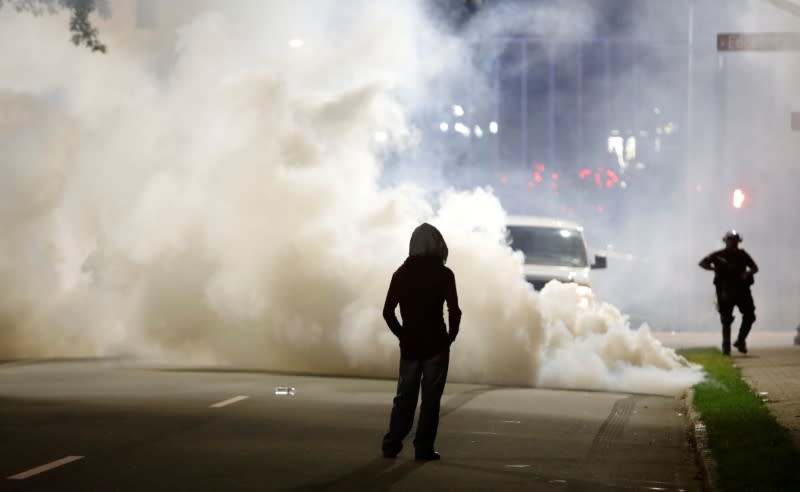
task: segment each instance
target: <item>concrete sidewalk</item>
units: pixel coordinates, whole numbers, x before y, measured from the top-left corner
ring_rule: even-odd
[[[749,354],[742,354],[733,349],[732,354],[733,362],[741,369],[743,378],[758,392],[763,393],[768,407],[780,424],[790,430],[800,449],[800,346],[793,345],[795,331],[766,331],[755,329],[750,334],[747,341],[749,350]],[[708,346],[719,348],[721,337],[719,330],[710,330],[702,332],[656,332],[652,334],[668,347],[680,348]],[[737,326],[732,334],[735,338]]]
[[[719,327],[705,331],[653,331],[652,334],[666,346],[678,349],[682,348],[711,347],[719,348],[721,344],[721,333]],[[779,331],[767,331],[755,328],[749,335],[747,339],[748,347],[756,349],[766,347],[783,347],[792,346],[796,332],[787,330]],[[738,326],[733,329],[732,336],[736,338]]]
[[[734,351],[732,355],[734,363],[741,369],[743,379],[752,387],[761,394],[766,401],[766,405],[781,425],[790,430],[796,444],[800,449],[800,346],[751,348],[748,354],[739,354]]]

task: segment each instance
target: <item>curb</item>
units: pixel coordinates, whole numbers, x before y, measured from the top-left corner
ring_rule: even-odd
[[[0,360],[0,369],[10,367],[14,367],[23,365],[27,365],[31,363],[31,361],[27,359],[13,359],[9,360]]]
[[[686,408],[686,413],[689,417],[690,427],[688,430],[691,441],[696,452],[696,459],[703,476],[704,488],[707,491],[714,491],[718,490],[719,479],[717,469],[717,465],[713,458],[711,451],[708,445],[708,438],[705,425],[702,421],[700,415],[693,406],[694,392],[693,388],[689,388],[686,392],[684,397]]]

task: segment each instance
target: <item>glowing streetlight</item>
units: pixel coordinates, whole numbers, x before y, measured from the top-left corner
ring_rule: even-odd
[[[454,131],[461,134],[466,137],[470,136],[471,132],[470,128],[468,127],[464,124],[460,122],[459,122],[454,125]]]
[[[742,208],[746,199],[746,195],[744,191],[740,188],[736,188],[733,193],[732,200],[733,207],[738,209]]]

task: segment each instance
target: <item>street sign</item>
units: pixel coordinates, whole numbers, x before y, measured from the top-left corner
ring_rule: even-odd
[[[717,51],[800,51],[800,32],[776,32],[772,33],[717,33]]]
[[[800,112],[792,112],[791,115],[791,127],[792,131],[800,131]]]

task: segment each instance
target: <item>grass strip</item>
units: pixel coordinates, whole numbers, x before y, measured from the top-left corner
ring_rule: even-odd
[[[719,350],[711,348],[683,349],[678,352],[690,361],[702,365],[707,374],[706,380],[695,386],[694,405],[706,427],[709,447],[717,465],[721,490],[725,491],[800,490],[800,454],[787,430],[778,424],[765,405],[750,387],[741,378],[740,370],[734,366],[730,357],[723,356]]]

